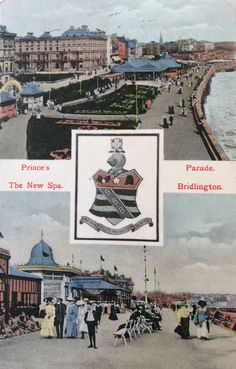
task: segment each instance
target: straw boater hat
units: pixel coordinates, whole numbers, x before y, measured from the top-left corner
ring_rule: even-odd
[[[76,305],[81,306],[85,304],[86,303],[82,300],[78,300],[76,303]]]

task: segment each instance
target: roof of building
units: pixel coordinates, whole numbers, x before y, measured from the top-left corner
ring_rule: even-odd
[[[34,32],[28,32],[24,37],[20,37],[20,38],[32,40],[30,39],[36,39],[37,37],[32,33]]]
[[[23,96],[27,96],[42,95],[46,92],[38,86],[37,83],[33,82],[26,84],[23,88],[21,94]]]
[[[160,43],[155,41],[151,41],[146,44],[148,45],[160,45]]]
[[[8,32],[6,26],[4,25],[0,25],[0,33],[4,33]]]
[[[7,91],[2,90],[1,92],[0,90],[0,104],[4,104],[8,102],[12,102],[11,103],[15,101],[15,98]]]
[[[50,32],[49,31],[45,31],[39,38],[52,38],[52,36]]]
[[[41,280],[42,278],[36,275],[19,270],[12,266],[9,266],[9,277],[14,277],[30,279],[34,279]],[[1,271],[1,267],[0,270],[0,274],[2,274]]]
[[[52,266],[56,266],[60,265],[56,263],[53,256],[53,252],[51,247],[41,239],[39,243],[38,243],[33,247],[31,251],[31,255],[29,261],[25,264],[28,265],[37,265]]]
[[[129,60],[128,62],[113,68],[111,72],[121,72],[119,73],[126,72],[160,72],[170,68],[180,68],[181,64],[177,63],[175,59],[174,59],[167,53],[166,53],[158,60],[134,59]]]
[[[28,264],[18,265],[17,266],[18,269],[28,272],[43,272],[41,273],[48,272],[52,272],[58,274],[64,274],[72,276],[73,275],[81,275],[81,269],[78,268],[70,265],[57,265],[59,264],[53,265],[40,265],[36,264],[32,265],[27,263]]]
[[[122,287],[117,284],[115,284],[108,282],[101,277],[93,276],[85,276],[87,277],[81,276],[77,276],[79,277],[72,277],[71,280],[71,288],[74,288],[84,290],[118,290],[127,292],[131,292],[128,290]]]
[[[97,31],[90,31],[87,26],[82,26],[81,28],[77,28],[71,27],[69,29],[62,33],[62,37],[89,37],[93,38],[100,37],[98,38],[105,37],[105,38],[107,37],[104,31],[97,29],[95,30]]]

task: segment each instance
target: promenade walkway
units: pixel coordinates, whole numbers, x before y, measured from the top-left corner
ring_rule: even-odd
[[[91,349],[87,349],[88,343],[88,339],[83,340],[79,339],[50,339],[40,338],[38,332],[28,335],[1,340],[0,345],[1,368],[8,369],[66,369],[92,369],[96,368],[109,369],[220,369],[231,369],[235,367],[236,357],[235,344],[236,346],[236,337],[235,333],[213,325],[211,327],[211,340],[207,342],[196,339],[196,329],[192,322],[190,326],[191,340],[183,340],[173,332],[176,325],[175,316],[171,310],[165,308],[162,324],[163,330],[151,334],[146,333],[138,337],[134,338],[133,342],[129,342],[127,347],[122,344],[113,347],[113,333],[117,328],[119,324],[126,322],[128,314],[118,314],[119,320],[115,321],[108,320],[107,315],[103,316],[97,335],[97,342],[98,350]]]
[[[197,132],[190,105],[190,96],[192,93],[194,87],[188,87],[189,81],[184,80],[183,94],[177,94],[178,86],[171,86],[171,91],[169,92],[164,89],[162,94],[157,97],[153,103],[151,109],[146,113],[140,116],[142,123],[142,129],[154,129],[152,128],[164,129],[164,159],[175,160],[211,160],[209,155],[200,136]],[[173,125],[168,128],[164,128],[159,125],[163,125],[163,119],[164,115],[169,120],[168,109],[168,105],[174,105],[175,111]],[[187,117],[181,117],[181,109],[179,106],[179,101],[184,98],[187,111]],[[197,75],[195,72],[193,76]]]

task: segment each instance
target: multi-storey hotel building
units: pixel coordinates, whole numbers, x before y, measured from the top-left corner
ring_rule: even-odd
[[[0,74],[9,73],[13,72],[14,66],[14,54],[15,46],[14,42],[16,35],[15,33],[8,32],[8,31],[5,25],[0,25]]]
[[[15,57],[16,69],[20,72],[24,71],[28,72],[49,71],[79,71],[83,72],[101,68],[107,66],[107,55],[108,51],[106,33],[100,30],[90,31],[87,26],[83,26],[80,28],[76,28],[72,27],[60,36],[54,37],[51,36],[50,32],[46,32],[38,38],[33,35],[33,33],[29,33],[24,37],[17,38],[15,44]]]

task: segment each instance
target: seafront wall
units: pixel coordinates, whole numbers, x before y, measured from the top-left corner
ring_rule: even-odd
[[[214,134],[210,125],[205,118],[203,107],[204,101],[206,96],[209,92],[209,87],[211,79],[215,73],[223,71],[232,71],[236,70],[236,61],[228,62],[220,62],[212,65],[204,76],[202,80],[194,92],[193,97],[194,104],[192,105],[193,111],[194,116],[198,131],[199,131],[210,155],[213,160],[230,160],[228,156],[225,152],[218,139]]]

